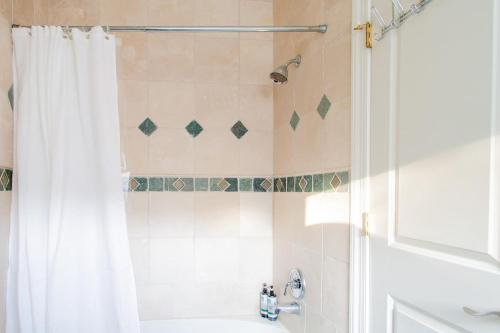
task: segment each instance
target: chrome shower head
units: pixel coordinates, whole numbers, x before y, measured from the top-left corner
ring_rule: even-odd
[[[300,65],[301,61],[301,57],[302,56],[298,55],[293,59],[289,60],[287,63],[276,68],[270,75],[271,81],[272,79],[275,84],[280,84],[278,85],[285,84],[288,80],[288,66],[291,64],[295,64],[297,68]]]

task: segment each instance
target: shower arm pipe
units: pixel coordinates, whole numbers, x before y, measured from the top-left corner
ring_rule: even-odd
[[[310,32],[327,33],[327,25],[323,24],[324,25],[312,26],[103,26],[104,29],[109,32],[243,32],[241,33],[250,32],[294,32],[301,33]],[[92,28],[92,26],[64,26],[67,28],[78,28],[84,30],[88,30]],[[13,23],[12,28],[16,28],[23,27],[30,28],[30,26],[26,26],[14,24]]]
[[[302,58],[301,55],[297,55],[296,57],[287,61],[285,65],[287,67],[292,64],[296,64],[294,65],[299,66],[301,62]]]

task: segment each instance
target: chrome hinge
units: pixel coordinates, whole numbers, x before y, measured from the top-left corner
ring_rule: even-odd
[[[369,235],[369,223],[368,214],[367,212],[363,212],[362,215],[362,236],[368,237]]]
[[[373,27],[371,23],[369,22],[367,22],[363,24],[359,24],[354,27],[354,30],[365,30],[365,47],[368,48],[372,48],[373,36]]]

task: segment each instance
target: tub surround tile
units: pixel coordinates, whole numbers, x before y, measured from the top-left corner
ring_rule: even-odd
[[[208,178],[195,178],[195,191],[208,191]]]
[[[330,101],[326,95],[323,95],[323,96],[317,108],[317,112],[318,112],[322,119],[326,119],[325,118],[329,111],[331,106],[331,102]]]
[[[221,191],[225,191],[225,189],[229,187],[229,183],[223,178],[210,178],[210,191],[215,191],[219,192]]]
[[[249,131],[241,121],[238,121],[232,126],[231,131],[235,136],[236,138],[240,139]]]
[[[274,178],[274,192],[286,192],[286,177],[276,177],[278,178]]]
[[[237,192],[238,190],[238,178],[230,177],[226,178],[210,178],[210,189],[211,191],[220,192]]]
[[[155,284],[163,284],[180,282],[195,281],[195,269],[194,242],[193,238],[161,238],[151,240],[150,254],[151,270],[151,281]]]
[[[14,110],[14,98],[13,85],[11,85],[8,91],[8,97],[12,111]]]
[[[12,169],[4,168],[0,168],[0,191],[11,191],[12,189],[12,179],[13,173]]]
[[[126,197],[126,210],[127,220],[128,234],[130,239],[141,239],[148,238],[149,236],[148,209],[149,211],[149,197],[148,193],[144,192],[130,192]]]
[[[232,178],[225,178],[225,180],[229,185],[226,189],[225,191],[228,192],[238,192],[238,178],[230,177]]]
[[[324,177],[323,174],[317,174],[313,175],[313,191],[316,192],[323,192],[323,181]]]
[[[195,49],[194,40],[191,34],[180,34],[160,33],[158,34],[151,34],[141,35],[141,38],[147,40],[147,78],[151,81],[164,81],[187,82],[193,82],[195,75]]]
[[[186,178],[181,178],[181,180],[184,184],[183,188],[181,190],[185,192],[193,192],[194,190],[194,178],[190,178],[188,177]]]
[[[253,190],[253,179],[251,178],[240,178],[239,188],[240,192],[252,192]]]
[[[148,5],[148,24],[153,26],[158,25],[163,25],[167,23],[171,25],[194,25],[195,4],[195,0],[149,0]]]
[[[296,192],[311,192],[312,190],[312,176],[310,175],[304,175],[296,177],[295,178],[295,186]]]
[[[195,120],[192,120],[186,127],[186,131],[194,138],[195,138],[203,131],[203,127]]]
[[[156,125],[150,118],[146,118],[138,127],[145,135],[150,136],[157,130],[157,126]]]
[[[287,185],[286,192],[294,192],[295,186],[295,177],[291,176],[293,177],[288,176],[287,179]]]
[[[300,118],[297,112],[295,111],[294,111],[291,117],[289,122],[292,129],[295,131],[300,121]]]
[[[294,188],[294,192],[302,192],[302,186],[301,181],[303,177],[302,176],[299,176],[295,177],[294,185],[295,184]]]
[[[340,190],[338,189],[342,189],[342,191],[346,191],[343,189],[343,185],[347,185],[349,181],[349,177],[347,173],[343,172],[339,172],[341,173],[328,173],[324,175],[324,191],[327,192],[334,192]],[[344,179],[344,181],[341,180]]]
[[[149,191],[160,191],[160,192],[164,190],[164,183],[163,178],[157,177],[150,177],[148,180],[149,187]]]
[[[184,177],[179,178],[173,177],[169,177],[165,178],[165,187],[167,191],[174,192],[180,192],[178,191],[186,192],[190,192],[194,191],[194,178]]]
[[[151,192],[149,196],[148,221],[150,232],[150,238],[175,238],[194,237],[194,192]]]
[[[271,238],[273,235],[273,221],[272,217],[273,207],[272,193],[240,193],[240,237],[267,237]]]
[[[268,177],[179,177],[168,176],[166,177],[154,176],[132,176],[128,178],[124,178],[124,184],[126,184],[126,190],[133,192],[195,192],[263,192],[349,192],[349,171],[341,171],[322,174],[292,176]],[[12,191],[12,169],[0,168],[0,191]]]
[[[271,178],[254,178],[253,186],[254,190],[254,192],[272,192],[273,186],[273,179]]]
[[[146,177],[131,177],[129,180],[129,191],[140,192],[144,192],[148,190],[148,178]]]

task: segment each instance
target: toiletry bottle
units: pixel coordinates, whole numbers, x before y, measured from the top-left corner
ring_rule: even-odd
[[[278,307],[278,301],[273,287],[271,284],[268,297],[268,309],[267,307],[268,313],[268,319],[272,321],[276,321],[278,316],[277,305]]]
[[[268,314],[267,307],[268,309],[268,294],[267,285],[265,282],[263,285],[263,288],[260,294],[260,314],[263,318],[267,318]]]

